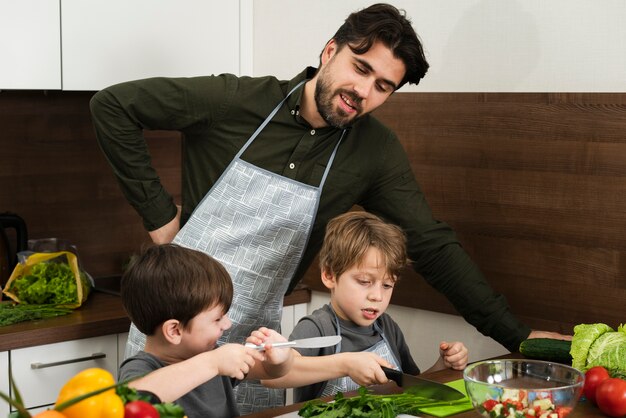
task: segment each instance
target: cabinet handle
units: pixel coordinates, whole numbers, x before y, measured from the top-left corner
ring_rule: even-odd
[[[85,361],[101,359],[106,357],[106,353],[94,353],[90,356],[79,358],[61,361],[48,363],[31,363],[31,369],[41,369],[51,367],[68,364],[76,363]]]

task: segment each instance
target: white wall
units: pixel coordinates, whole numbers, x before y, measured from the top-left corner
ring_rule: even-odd
[[[423,42],[431,68],[419,86],[406,86],[402,91],[445,92],[626,92],[626,11],[626,1],[617,0],[387,0],[393,4],[406,10]],[[288,80],[308,65],[317,66],[319,54],[325,43],[333,34],[350,12],[368,6],[376,1],[350,0],[255,0],[254,5],[253,75],[273,74]]]

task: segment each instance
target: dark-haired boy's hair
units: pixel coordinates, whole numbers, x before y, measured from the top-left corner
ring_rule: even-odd
[[[160,325],[170,319],[176,319],[185,327],[198,314],[207,309],[217,306],[222,306],[225,314],[230,307],[233,295],[232,281],[226,269],[216,260],[204,253],[172,244],[150,246],[140,254],[134,257],[121,279],[121,294],[123,304],[131,320],[140,331],[147,335],[153,335]]]
[[[391,50],[396,58],[402,60],[406,68],[406,73],[398,87],[399,88],[406,83],[418,84],[427,72],[429,65],[425,57],[422,45],[404,10],[400,10],[390,4],[378,3],[349,15],[345,21],[332,38],[336,43],[339,50],[347,44],[356,55],[364,54],[371,48],[373,44],[379,41]]]

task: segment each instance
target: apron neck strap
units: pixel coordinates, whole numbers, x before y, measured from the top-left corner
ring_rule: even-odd
[[[298,83],[277,105],[250,137],[235,156],[233,160],[239,159],[242,155],[265,127],[269,123],[292,93],[304,84],[307,80],[305,79]],[[319,188],[322,189],[324,185],[335,157],[337,150],[343,139],[348,129],[343,129],[339,140],[335,146],[327,164],[320,183]]]
[[[322,178],[319,187],[321,190],[323,187],[325,182],[328,175],[333,162],[336,155],[337,150],[343,139],[347,131],[347,129],[343,129],[341,136],[339,140],[335,146],[330,158],[328,162]]]
[[[259,134],[271,120],[282,106],[284,103],[292,93],[304,84],[307,80],[305,79],[296,85],[278,104],[255,131],[235,156],[234,159],[239,159],[241,156]]]

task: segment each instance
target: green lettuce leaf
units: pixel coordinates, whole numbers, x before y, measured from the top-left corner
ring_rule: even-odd
[[[600,323],[595,324],[579,324],[574,327],[574,334],[570,351],[572,358],[572,365],[573,367],[583,371],[587,371],[587,360],[589,351],[592,345],[600,336],[608,332],[612,332],[613,330],[610,326]]]
[[[29,274],[15,280],[12,287],[22,303],[42,305],[44,304],[55,305],[59,305],[76,303],[78,298],[75,277],[69,265],[65,263],[49,262],[36,264],[32,268]]]
[[[617,332],[609,332],[602,335],[592,344],[588,354],[586,367],[590,368],[594,366],[602,366],[608,369],[615,369],[626,370],[626,333],[619,331]]]

